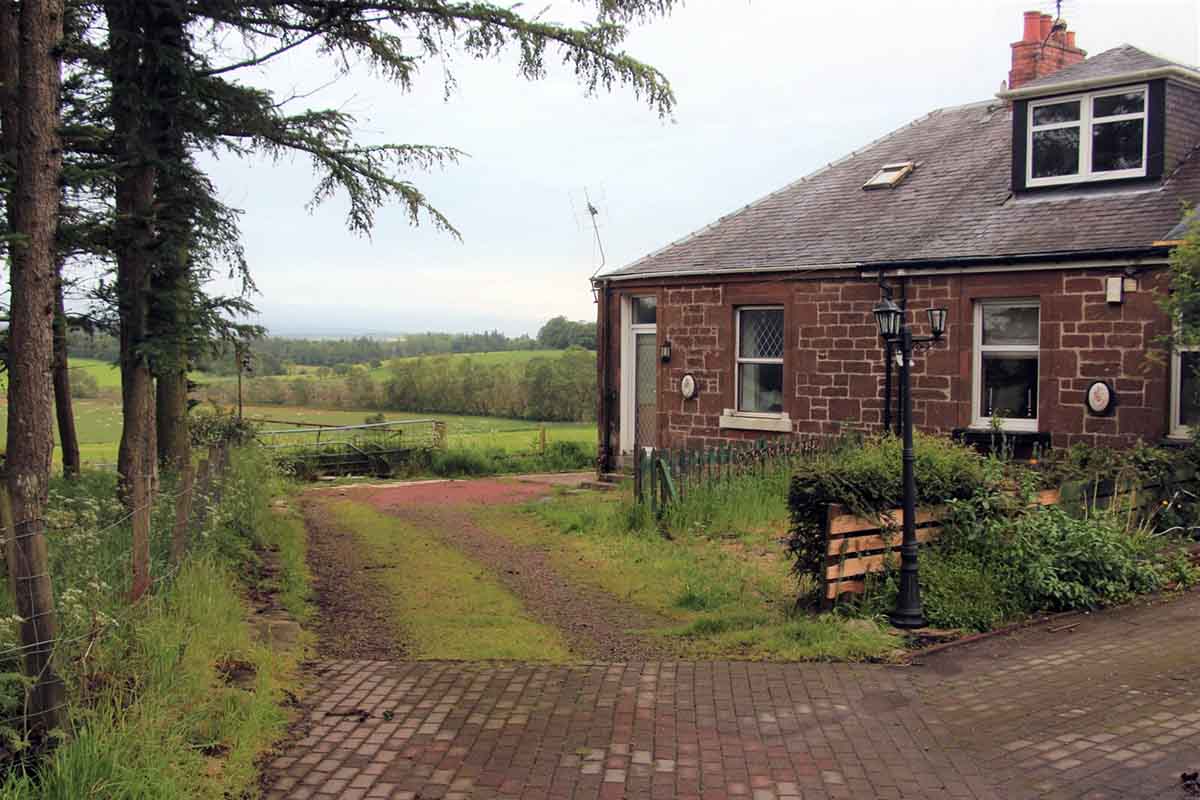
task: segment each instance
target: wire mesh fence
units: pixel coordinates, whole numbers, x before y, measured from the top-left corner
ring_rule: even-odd
[[[0,673],[23,678],[0,683],[0,732],[9,739],[28,740],[31,734],[51,727],[46,720],[59,720],[78,693],[79,683],[87,683],[88,661],[98,643],[128,624],[141,608],[133,576],[140,571],[149,576],[147,592],[159,592],[175,579],[189,552],[207,537],[225,492],[230,465],[228,446],[213,446],[198,465],[190,465],[149,493],[146,501],[130,509],[118,499],[116,480],[111,473],[96,472],[54,488],[43,520],[13,521],[6,492],[0,483],[0,502],[10,593],[0,593]],[[141,521],[149,532],[149,563],[137,564],[132,528]],[[45,570],[34,570],[23,544],[40,542],[34,546],[46,547]],[[159,475],[138,477],[149,485],[158,484]],[[53,580],[53,605],[43,602]]]

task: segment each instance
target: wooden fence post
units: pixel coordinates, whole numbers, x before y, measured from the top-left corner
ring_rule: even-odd
[[[200,460],[194,485],[192,506],[195,511],[194,517],[190,522],[192,532],[197,533],[201,530],[208,511],[207,505],[211,487],[211,467],[209,459],[205,458]],[[196,496],[200,498],[201,502],[198,507],[195,501]]]
[[[544,455],[546,451],[547,441],[547,435],[545,426],[541,425],[539,428],[539,453]]]
[[[180,479],[180,491],[176,499],[174,527],[172,532],[171,563],[175,567],[180,564],[188,546],[188,528],[192,511],[192,499],[194,476],[194,469],[189,457],[183,464]]]
[[[0,524],[4,528],[10,582],[15,602],[15,610],[22,620],[19,628],[24,674],[34,679],[34,685],[26,688],[27,723],[44,733],[61,727],[65,701],[65,687],[52,667],[53,649],[57,634],[57,621],[53,600],[47,547],[43,520],[26,520],[18,534],[4,473],[0,471]]]
[[[131,602],[136,602],[142,598],[151,586],[150,565],[150,536],[153,495],[152,487],[154,479],[153,473],[142,476],[134,476],[133,483],[145,487],[141,497],[136,491],[132,499],[134,506],[132,513],[132,580],[130,594]]]

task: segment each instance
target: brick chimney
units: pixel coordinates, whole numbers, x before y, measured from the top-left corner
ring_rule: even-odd
[[[1075,32],[1068,31],[1065,19],[1056,20],[1050,15],[1035,11],[1026,11],[1024,15],[1024,30],[1022,40],[1012,44],[1012,67],[1009,73],[1008,86],[1010,90],[1084,60],[1087,53],[1075,45]]]

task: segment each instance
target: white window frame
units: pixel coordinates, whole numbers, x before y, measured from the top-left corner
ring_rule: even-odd
[[[771,419],[779,419],[786,416],[786,412],[758,412],[740,409],[740,390],[741,386],[740,377],[743,364],[779,364],[783,368],[784,358],[782,354],[777,358],[764,358],[742,357],[740,352],[741,320],[743,311],[778,311],[782,315],[786,314],[782,305],[754,305],[738,307],[735,314],[735,336],[734,349],[735,363],[734,386],[734,408],[731,412],[741,417]],[[786,351],[786,316],[783,325],[783,350]]]
[[[1002,356],[1007,355],[1021,356],[1031,353],[1037,355],[1038,371],[1037,401],[1035,405],[1033,418],[1017,418],[997,417],[1003,430],[1017,432],[1038,430],[1038,417],[1042,400],[1040,388],[1041,363],[1040,340],[1040,300],[1036,298],[988,299],[975,300],[972,353],[972,428],[991,429],[993,418],[981,416],[983,383],[983,357],[985,353]],[[989,306],[1018,307],[1030,307],[1038,309],[1038,345],[983,345],[983,310]]]
[[[622,322],[620,400],[621,406],[619,440],[621,454],[632,454],[635,448],[636,398],[634,383],[636,379],[635,348],[637,334],[657,334],[657,324],[634,324],[633,319],[633,299],[638,298],[657,298],[653,291],[649,293],[626,295],[621,298],[621,314]]]
[[[1191,426],[1180,423],[1182,380],[1182,354],[1186,352],[1200,352],[1200,347],[1180,346],[1172,347],[1171,364],[1170,407],[1169,409],[1170,417],[1168,429],[1170,438],[1189,438],[1192,434]]]
[[[1149,122],[1149,99],[1148,84],[1052,98],[1029,103],[1027,110],[1026,139],[1026,187],[1049,186],[1128,178],[1144,177],[1147,173]],[[1093,172],[1092,167],[1092,129],[1094,125],[1136,119],[1143,120],[1142,152],[1141,167],[1130,169]],[[1055,130],[1077,127],[1080,132],[1078,173],[1070,175],[1033,178],[1034,151],[1033,146],[1033,135],[1035,131]],[[1095,118],[1092,114],[1094,100],[1101,97],[1141,92],[1143,99],[1143,112]],[[1034,126],[1034,112],[1037,108],[1073,101],[1080,102],[1080,119],[1076,121],[1056,123]]]

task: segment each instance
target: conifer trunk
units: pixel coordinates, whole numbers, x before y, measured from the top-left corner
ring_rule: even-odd
[[[21,627],[25,674],[34,681],[28,695],[31,726],[43,733],[59,725],[64,699],[63,685],[52,669],[53,645],[57,632],[44,523],[53,448],[52,373],[57,218],[60,201],[61,147],[59,136],[63,0],[25,0],[20,4],[17,28],[16,135],[16,177],[9,212],[18,239],[11,243],[8,396],[8,424],[5,475],[13,530],[8,532],[8,560]],[[13,3],[5,2],[0,40],[6,43],[12,38]]]
[[[55,315],[53,337],[53,376],[54,398],[62,455],[64,477],[70,479],[78,478],[81,473],[81,459],[74,415],[67,347],[67,322],[65,312],[61,267],[59,263],[56,282]]]
[[[115,193],[114,257],[116,261],[123,427],[118,456],[118,467],[125,504],[134,513],[150,504],[153,463],[152,434],[154,427],[153,382],[147,353],[148,309],[154,235],[152,221],[157,154],[148,136],[144,110],[148,99],[143,66],[144,28],[143,4],[138,0],[109,0],[104,7],[109,29],[109,60],[114,140],[119,146]],[[131,598],[139,599],[150,587],[148,536],[144,526],[135,524],[132,546],[132,569]]]
[[[187,369],[190,358],[191,306],[192,300],[191,249],[193,244],[194,198],[190,183],[194,178],[185,142],[179,107],[186,91],[187,72],[184,5],[169,0],[150,4],[148,35],[153,56],[147,61],[155,68],[154,87],[157,100],[149,117],[152,133],[159,141],[163,167],[157,172],[156,205],[158,211],[156,265],[150,300],[150,329],[155,341],[156,415],[156,447],[159,464],[175,473],[191,457],[187,418]]]
[[[174,472],[179,470],[190,458],[190,441],[187,423],[187,382],[186,373],[181,370],[173,370],[165,374],[160,374],[156,380],[156,421],[158,425],[157,440],[159,463],[164,467]]]

